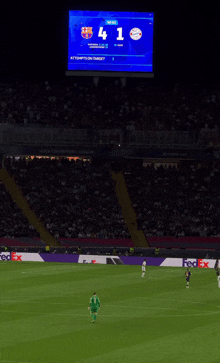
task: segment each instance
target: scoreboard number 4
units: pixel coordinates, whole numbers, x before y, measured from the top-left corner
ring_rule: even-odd
[[[102,37],[103,40],[106,40],[107,36],[107,35],[106,31],[103,31],[103,27],[100,27],[99,30],[98,37]],[[122,27],[118,27],[120,28],[117,28],[118,33],[118,37],[115,39],[120,40],[124,40],[124,37],[122,37]]]
[[[107,35],[106,31],[103,31],[103,27],[100,27],[99,30],[98,37],[102,37],[104,41],[105,39],[106,41]]]

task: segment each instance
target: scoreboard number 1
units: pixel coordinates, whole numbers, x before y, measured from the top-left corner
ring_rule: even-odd
[[[120,28],[117,28],[118,33],[118,37],[115,39],[120,40],[124,40],[124,37],[122,37],[122,27],[118,27]]]
[[[103,40],[106,40],[107,36],[107,35],[106,31],[103,31],[103,27],[101,27],[99,28],[98,37],[102,37]],[[124,40],[124,37],[122,37],[122,27],[118,27],[120,28],[117,28],[118,33],[118,37],[115,39],[120,40]]]

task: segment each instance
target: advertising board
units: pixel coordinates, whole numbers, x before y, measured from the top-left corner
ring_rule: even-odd
[[[11,260],[11,256],[10,252],[0,252],[0,261],[7,261]]]
[[[0,252],[0,261],[18,261],[47,262],[70,263],[95,264],[127,265],[142,265],[145,258],[147,261],[147,266],[175,267],[194,268],[214,268],[216,261],[215,259],[208,259],[178,258],[169,258],[138,256],[124,256],[102,255],[98,255],[56,254],[45,253],[37,254],[39,253],[9,252]]]

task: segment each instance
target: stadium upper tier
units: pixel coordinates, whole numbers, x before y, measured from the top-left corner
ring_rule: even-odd
[[[206,89],[197,85],[189,87],[178,85],[171,89],[141,81],[133,85],[129,84],[122,86],[119,80],[109,80],[101,81],[97,86],[90,80],[79,81],[75,79],[58,83],[24,83],[20,82],[0,84],[0,123],[27,125],[35,125],[48,127],[69,128],[109,129],[120,128],[128,132],[133,130],[140,131],[198,131],[202,129],[219,131],[220,97],[220,89]]]

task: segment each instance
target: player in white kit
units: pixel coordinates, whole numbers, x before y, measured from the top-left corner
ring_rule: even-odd
[[[216,271],[216,272],[218,284],[219,289],[220,287],[220,273],[218,268]]]
[[[146,261],[148,260],[145,259],[142,264],[142,277],[144,277],[146,269]]]

